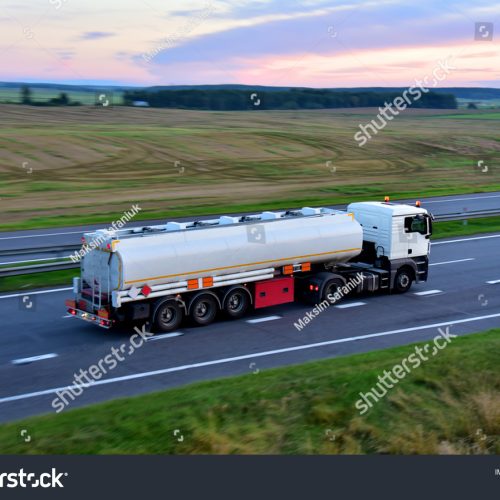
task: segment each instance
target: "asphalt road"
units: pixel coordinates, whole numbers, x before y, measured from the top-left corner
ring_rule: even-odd
[[[0,232],[0,250],[14,250],[35,248],[64,245],[77,245],[81,243],[81,237],[84,232],[110,226],[105,224],[76,226],[71,227],[9,232]],[[430,211],[435,215],[477,210],[500,209],[500,192],[428,198],[421,198],[422,206]],[[45,254],[34,254],[22,255],[20,252],[18,256],[10,256],[0,257],[0,265],[15,262],[37,259],[44,259],[52,256]],[[135,222],[132,220],[127,227],[133,227],[163,223],[167,220],[155,220]],[[331,208],[345,209],[345,206],[336,205]],[[174,220],[192,220],[192,218],[177,218]],[[403,200],[413,204],[415,200]]]
[[[288,304],[267,309],[237,321],[219,321],[203,328],[182,328],[177,336],[159,336],[131,352],[129,338],[134,331],[126,329],[107,331],[67,316],[63,300],[71,295],[71,290],[32,292],[28,295],[7,293],[0,297],[0,316],[3,320],[0,335],[0,421],[10,421],[30,415],[54,412],[51,404],[58,392],[73,383],[74,374],[95,364],[111,353],[112,348],[120,350],[121,362],[73,401],[68,397],[69,409],[119,397],[140,394],[199,381],[241,374],[257,377],[268,368],[380,349],[435,338],[440,328],[458,336],[500,326],[500,234],[437,241],[432,244],[430,276],[427,283],[415,286],[405,295],[376,295],[351,298],[326,310],[300,332],[293,325],[311,308],[303,304]],[[450,201],[445,201],[445,211],[450,211]],[[493,202],[500,203],[500,198],[485,198]],[[455,199],[454,204],[464,203]]]

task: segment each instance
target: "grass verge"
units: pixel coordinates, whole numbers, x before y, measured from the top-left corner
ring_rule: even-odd
[[[72,278],[79,275],[79,269],[68,269],[64,270],[37,273],[14,276],[11,276],[0,278],[0,292],[19,291],[54,286],[61,285],[72,286]]]
[[[183,205],[173,205],[169,201],[164,202],[167,209],[163,210],[147,209],[134,217],[134,222],[159,219],[170,220],[181,217],[207,217],[207,214],[214,215],[220,215],[233,213],[258,212],[265,210],[275,210],[297,208],[308,206],[346,205],[353,202],[372,200],[382,201],[385,195],[390,195],[392,200],[416,200],[422,198],[422,193],[417,191],[399,191],[395,192],[379,187],[372,187],[362,186],[351,188],[345,186],[341,188],[325,188],[321,190],[323,194],[312,197],[290,197],[279,200],[272,200],[241,204],[243,203],[222,204],[216,201],[210,203],[206,202],[200,202],[195,206]],[[105,228],[123,215],[122,210],[106,213],[101,210],[97,213],[92,213],[73,215],[38,216],[13,223],[0,223],[0,232],[73,226],[78,226],[90,224],[102,224]],[[473,188],[462,186],[454,188],[429,188],[425,193],[426,197],[466,194],[474,194],[479,192]],[[495,184],[479,191],[483,193],[500,191],[500,184]],[[148,206],[147,202],[137,201],[138,206]]]
[[[407,375],[362,417],[354,407],[360,392],[367,393],[377,382],[377,378],[414,352],[414,345],[263,371],[246,375],[200,383],[138,397],[120,399],[90,407],[32,418],[0,426],[0,450],[8,454],[120,454],[124,453],[179,454],[295,454],[376,453],[407,454],[500,453],[500,366],[497,361],[500,350],[500,329],[453,339],[450,345]],[[19,429],[28,429],[32,439],[28,444],[20,437]]]
[[[466,221],[455,221],[441,222],[434,224],[434,228],[433,239],[451,237],[464,236],[482,233],[495,232],[500,231],[500,217],[489,217],[487,218],[470,219]]]

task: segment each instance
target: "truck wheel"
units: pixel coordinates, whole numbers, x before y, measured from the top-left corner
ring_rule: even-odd
[[[194,300],[190,306],[190,315],[192,319],[196,324],[201,325],[207,325],[212,322],[215,318],[218,310],[218,306],[217,302],[214,297],[208,294],[204,294],[206,295],[201,295],[194,299]]]
[[[181,324],[183,317],[183,311],[178,301],[172,300],[168,300],[161,304],[157,309],[155,314],[154,323],[155,330],[166,332],[177,329]]]
[[[250,302],[248,294],[244,289],[240,288],[236,288],[236,289],[229,291],[225,299],[224,304],[224,311],[230,318],[235,319],[242,317],[246,312],[249,306]]]
[[[343,284],[340,280],[335,279],[326,283],[323,289],[323,291],[321,299],[322,301],[327,300],[329,300],[329,302],[334,303],[335,301],[336,300],[332,301],[328,299],[329,294],[330,295],[335,295],[335,293],[339,291]]]
[[[412,285],[413,277],[411,270],[407,269],[408,268],[403,268],[398,271],[396,275],[395,280],[394,290],[398,293],[404,293],[408,291]]]

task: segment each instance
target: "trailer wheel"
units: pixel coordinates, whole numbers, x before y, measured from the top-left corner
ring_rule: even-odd
[[[195,298],[189,307],[190,311],[190,316],[195,323],[199,325],[207,325],[211,323],[215,318],[217,314],[218,309],[218,305],[216,299],[212,295],[208,294],[204,294]]]
[[[183,317],[183,311],[178,301],[174,300],[168,300],[159,305],[155,312],[154,323],[155,330],[166,332],[177,329],[181,324]]]
[[[229,291],[225,298],[224,303],[224,311],[229,317],[233,319],[237,319],[243,316],[246,312],[250,304],[250,301],[248,293],[246,289],[240,288],[236,288]]]
[[[407,292],[410,288],[412,284],[413,280],[413,275],[410,269],[405,267],[399,270],[398,271],[395,278],[394,290],[398,293],[403,293]]]

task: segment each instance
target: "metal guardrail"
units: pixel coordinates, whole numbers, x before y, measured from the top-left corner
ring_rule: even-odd
[[[81,245],[59,245],[61,246],[47,247],[37,247],[21,249],[9,250],[0,250],[0,257],[9,256],[25,255],[43,253],[55,254],[56,256],[64,252],[70,252],[78,250],[81,248]]]
[[[476,218],[483,218],[496,216],[500,216],[500,209],[490,209],[492,210],[471,211],[456,213],[437,215],[433,217],[436,222],[441,222],[459,220],[464,220]]]
[[[0,269],[0,277],[28,274],[78,268],[80,263],[68,262],[61,262],[40,264],[18,267],[13,267]],[[41,253],[53,254],[57,255],[64,252],[80,250],[81,245],[63,245],[55,247],[43,247],[15,250],[0,250],[0,256],[6,256],[34,254]],[[494,209],[490,210],[486,210],[444,214],[434,216],[434,222],[441,222],[500,216],[500,209]]]

